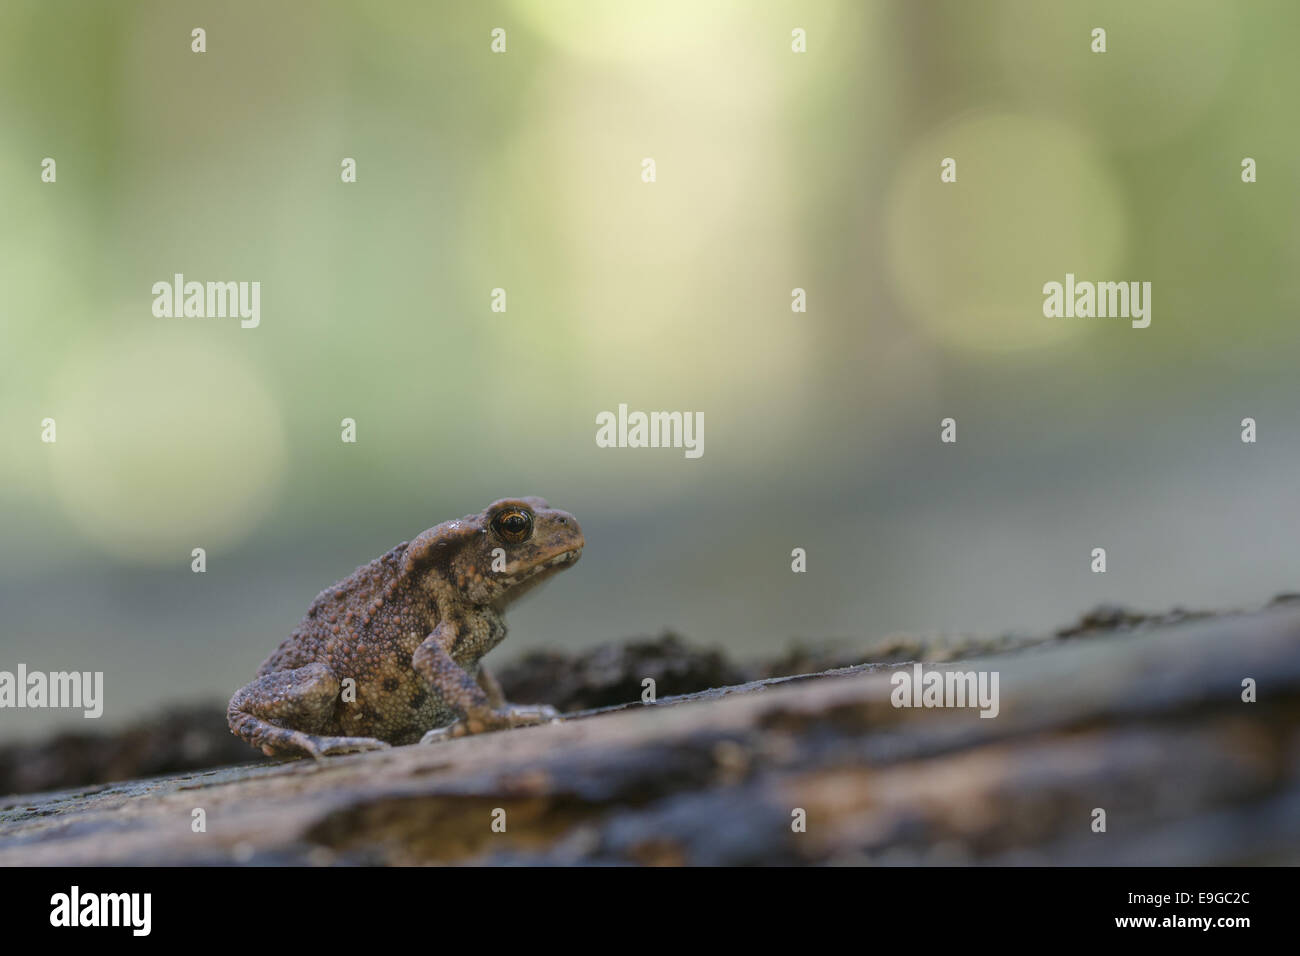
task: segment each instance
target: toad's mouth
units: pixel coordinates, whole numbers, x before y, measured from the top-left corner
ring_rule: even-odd
[[[559,553],[527,570],[497,581],[499,592],[498,603],[513,602],[562,570],[576,562],[583,552],[583,545]]]
[[[576,562],[581,555],[583,550],[582,545],[558,554],[517,577],[517,582],[522,583],[526,581],[531,581],[539,577],[547,576]]]
[[[558,554],[545,563],[543,567],[548,567],[554,565],[559,565],[570,564],[576,561],[582,554],[584,547],[580,545]]]

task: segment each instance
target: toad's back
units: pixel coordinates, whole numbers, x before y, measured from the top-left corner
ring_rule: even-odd
[[[400,570],[409,542],[402,542],[381,557],[357,568],[351,575],[320,592],[310,606],[305,616],[292,633],[259,667],[258,676],[299,667],[317,661],[327,661],[348,645],[365,643],[367,632],[377,623],[375,615],[386,607],[392,611],[392,601],[400,584]],[[353,656],[345,652],[342,657]]]

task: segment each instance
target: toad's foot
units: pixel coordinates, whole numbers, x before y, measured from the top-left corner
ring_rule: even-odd
[[[473,734],[551,723],[559,723],[562,719],[558,711],[549,705],[511,706],[477,713],[446,726],[433,729],[424,734],[420,742],[426,744]]]
[[[390,744],[374,738],[337,736],[324,737],[305,735],[304,747],[310,755],[318,759],[328,756],[367,751],[390,749]]]

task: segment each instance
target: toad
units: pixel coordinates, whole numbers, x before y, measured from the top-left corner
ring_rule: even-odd
[[[494,678],[481,666],[481,658],[506,637],[505,607],[578,559],[586,542],[575,517],[534,496],[499,500],[480,513],[437,525],[397,546],[318,595],[299,626],[260,667],[254,680],[234,695],[227,710],[231,732],[271,755],[323,756],[454,737],[558,720],[558,713],[548,706],[508,706]]]

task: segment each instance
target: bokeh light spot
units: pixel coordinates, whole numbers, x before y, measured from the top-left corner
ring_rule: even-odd
[[[964,349],[1012,351],[1058,344],[1091,329],[1089,320],[1044,318],[1042,284],[1062,280],[1068,271],[1082,280],[1121,280],[1133,277],[1121,274],[1127,229],[1126,214],[1117,180],[1084,138],[1068,127],[1047,119],[988,113],[965,118],[922,139],[906,154],[886,202],[887,263],[896,293],[910,313],[943,345]],[[940,161],[946,157],[957,159],[957,182],[940,182]]]
[[[67,515],[92,542],[113,556],[138,563],[159,564],[187,560],[192,548],[221,549],[242,540],[267,511],[282,473],[285,455],[283,430],[277,405],[252,368],[239,356],[214,345],[212,339],[161,342],[141,337],[92,345],[74,354],[58,375],[56,393],[62,396],[56,456],[51,456],[52,484]]]

